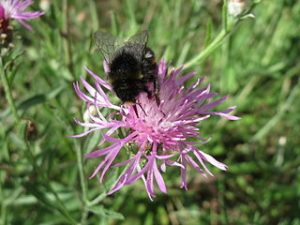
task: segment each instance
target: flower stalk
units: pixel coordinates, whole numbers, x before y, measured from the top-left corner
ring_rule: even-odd
[[[200,64],[210,55],[223,43],[224,39],[228,37],[241,21],[248,18],[252,18],[255,16],[254,15],[250,13],[255,6],[259,2],[257,1],[256,1],[250,6],[248,10],[243,13],[240,14],[235,16],[231,15],[229,15],[228,8],[228,0],[224,0],[223,2],[222,23],[222,29],[218,35],[216,36],[214,40],[209,43],[209,44],[204,50],[184,64],[184,69],[187,69],[193,66]]]
[[[2,81],[4,88],[6,98],[10,108],[12,112],[17,123],[20,121],[20,116],[18,114],[16,106],[13,98],[12,93],[8,80],[5,68],[2,57],[0,57],[0,72]]]
[[[81,148],[75,144],[76,157],[77,161],[77,165],[79,173],[80,183],[82,194],[82,198],[83,208],[81,216],[81,224],[85,224],[86,222],[87,217],[88,213],[88,205],[87,188],[86,177],[84,173],[83,166],[83,156]]]
[[[201,63],[214,51],[222,44],[224,39],[230,34],[231,30],[231,28],[226,29],[228,30],[223,29],[218,35],[203,51],[186,63],[183,65],[184,69],[187,69],[197,64],[199,64]]]

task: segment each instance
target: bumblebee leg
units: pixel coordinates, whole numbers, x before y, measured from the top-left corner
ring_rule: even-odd
[[[135,104],[134,103],[133,108],[136,114],[137,118],[139,118],[138,110],[137,109],[137,105]]]
[[[156,102],[159,107],[160,104],[160,100],[159,96],[160,84],[158,80],[159,79],[155,79],[153,83],[154,89],[154,95],[156,99]]]
[[[136,105],[138,105],[145,115],[147,115],[145,110],[143,108],[139,102],[137,102]],[[137,108],[136,107],[136,109],[137,109]]]
[[[153,96],[151,91],[146,87],[145,86],[143,91],[147,93],[147,97],[149,98],[153,98],[151,97]]]

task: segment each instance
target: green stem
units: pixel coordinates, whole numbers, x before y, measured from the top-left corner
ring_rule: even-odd
[[[233,19],[229,19],[227,13],[227,0],[224,0],[223,9],[223,14],[222,19],[223,27],[221,31],[218,35],[204,50],[189,61],[185,64],[184,65],[184,69],[190,68],[192,66],[196,64],[200,64],[202,62],[214,51],[222,44],[224,39],[229,35],[230,35],[232,31],[239,23],[243,18],[243,16],[238,17],[240,18]],[[256,4],[252,4],[248,12],[245,13],[245,16],[254,8]]]
[[[88,204],[87,191],[87,187],[84,173],[83,166],[83,159],[81,148],[79,147],[75,144],[75,148],[77,160],[77,162],[79,173],[81,187],[82,193],[83,208],[81,218],[81,224],[86,224],[86,222],[88,211]]]
[[[1,56],[0,58],[0,69],[1,77],[3,84],[5,92],[5,95],[8,102],[10,108],[14,116],[16,121],[19,122],[20,120],[20,118],[17,112],[17,109],[13,99],[12,94],[7,77]]]
[[[222,30],[216,38],[199,54],[195,57],[193,58],[185,64],[184,63],[184,68],[186,69],[194,65],[195,64],[199,64],[211,54],[214,50],[220,46],[223,40],[230,32],[231,31],[228,31]]]
[[[105,192],[101,194],[100,195],[90,202],[89,202],[88,206],[91,207],[96,205],[102,201],[107,195],[107,193]]]

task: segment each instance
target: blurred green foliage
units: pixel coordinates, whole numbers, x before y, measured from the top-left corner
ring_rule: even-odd
[[[85,108],[72,90],[72,82],[86,75],[82,67],[86,66],[103,75],[101,55],[92,50],[91,36],[98,28],[126,38],[142,29],[148,29],[150,33],[149,45],[156,53],[158,59],[163,57],[175,66],[181,65],[203,51],[222,30],[222,1],[144,0],[109,1],[93,0],[86,1],[72,0],[35,1],[35,8],[43,7],[46,13],[42,18],[31,22],[34,32],[19,28],[15,32],[21,36],[13,54],[14,59],[7,74],[13,97],[21,120],[16,121],[4,96],[4,87],[0,83],[0,185],[0,201],[1,207],[0,224],[48,225],[61,224],[196,224],[263,224],[300,225],[300,140],[300,85],[299,81],[300,65],[298,57],[300,53],[300,2],[295,0],[262,1],[251,10],[256,18],[243,20],[222,40],[221,45],[199,64],[187,69],[197,71],[199,75],[206,75],[214,90],[230,97],[226,105],[237,105],[236,115],[241,116],[242,120],[234,122],[212,119],[201,124],[203,136],[213,139],[201,149],[229,165],[229,170],[224,173],[213,169],[215,177],[205,179],[195,172],[190,172],[188,192],[179,189],[178,172],[171,169],[164,175],[168,185],[168,195],[159,194],[153,202],[149,201],[141,181],[110,196],[104,194],[116,178],[118,171],[113,171],[103,184],[88,178],[97,162],[84,160],[80,155],[95,148],[100,135],[74,140],[66,136],[83,131],[74,124],[73,118],[81,118]],[[81,177],[77,166],[82,164],[84,173]]]

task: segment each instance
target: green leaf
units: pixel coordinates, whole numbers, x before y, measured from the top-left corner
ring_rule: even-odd
[[[25,100],[20,103],[17,108],[19,109],[17,110],[21,110],[25,111],[32,107],[37,105],[40,104],[44,103],[47,99],[46,95],[42,94],[38,94]]]

